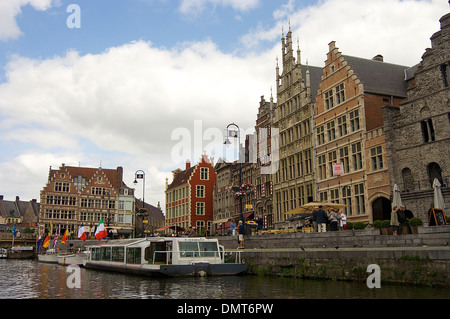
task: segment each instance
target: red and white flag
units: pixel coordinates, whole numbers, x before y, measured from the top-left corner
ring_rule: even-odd
[[[95,236],[99,242],[102,238],[108,237],[107,236],[107,232],[104,226],[103,219],[102,217],[97,227],[95,232]]]
[[[78,238],[82,239],[85,243],[86,239],[86,236],[83,223],[82,224],[78,231]]]

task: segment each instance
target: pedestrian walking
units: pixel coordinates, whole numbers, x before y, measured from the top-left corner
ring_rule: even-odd
[[[393,234],[394,235],[396,236],[398,233],[400,222],[399,224],[397,210],[397,206],[394,206],[391,212],[391,215],[390,224],[392,228]]]
[[[313,230],[314,232],[318,232],[317,219],[317,212],[319,208],[318,206],[315,206],[312,214],[312,218]]]
[[[326,232],[326,228],[328,219],[327,213],[322,209],[322,206],[319,206],[317,212],[316,218],[318,230],[318,232]]]
[[[398,233],[400,236],[402,233],[403,227],[406,222],[405,208],[402,204],[397,211],[397,215],[399,224],[399,228]]]
[[[328,214],[328,218],[330,222],[330,231],[337,231],[338,229],[338,216],[339,216],[335,210],[331,209]]]
[[[346,230],[347,228],[347,218],[345,214],[342,210],[339,210],[340,219],[339,221],[340,225],[340,229],[342,230]]]
[[[239,221],[238,230],[238,249],[244,249],[244,225],[242,221],[242,220]]]

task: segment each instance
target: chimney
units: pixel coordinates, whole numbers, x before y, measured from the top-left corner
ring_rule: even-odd
[[[372,60],[382,62],[384,62],[384,59],[382,55],[380,54],[376,55],[376,56],[372,58]]]
[[[119,166],[117,168],[117,186],[118,188],[122,187],[123,177],[123,167]]]
[[[191,166],[191,164],[189,160],[187,160],[186,163],[186,169],[185,167],[186,170],[190,168]]]

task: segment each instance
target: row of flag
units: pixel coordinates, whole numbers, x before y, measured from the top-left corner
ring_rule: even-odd
[[[107,232],[104,226],[103,219],[102,217],[96,229],[95,234],[96,239],[99,241],[103,238],[107,237]],[[82,224],[78,230],[77,237],[85,242],[87,237],[85,232],[83,222]],[[50,246],[50,235],[51,237],[50,231],[42,243],[42,247],[47,248]],[[63,236],[60,243],[67,244],[66,242],[68,235],[68,229],[66,229]],[[53,241],[53,247],[57,247],[56,246],[58,239],[58,234],[55,230],[55,233]],[[39,235],[37,239],[37,242],[36,249],[38,249],[40,245],[41,241],[41,235]]]

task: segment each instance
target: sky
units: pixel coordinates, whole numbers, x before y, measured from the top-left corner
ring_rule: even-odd
[[[225,130],[230,123],[236,123],[241,130],[241,137],[253,132],[260,99],[264,95],[267,101],[275,90],[275,75],[276,59],[281,56],[281,36],[291,28],[295,45],[300,44],[301,63],[323,67],[329,44],[332,40],[343,54],[370,59],[378,54],[383,55],[385,62],[410,66],[419,63],[426,48],[431,47],[430,36],[440,29],[439,18],[449,12],[449,3],[442,0],[216,0],[0,0],[0,193],[7,200],[14,200],[17,195],[23,200],[40,199],[40,192],[46,184],[50,166],[54,169],[63,165],[114,169],[121,165],[124,170],[124,183],[136,188],[135,197],[141,198],[145,187],[145,201],[155,206],[160,202],[164,210],[166,178],[171,183],[173,170],[184,167],[187,159],[195,166],[203,152],[212,157],[214,164],[222,156],[232,161],[234,153],[223,146]],[[145,171],[146,182],[133,185],[137,170]]]

